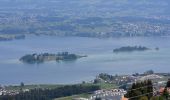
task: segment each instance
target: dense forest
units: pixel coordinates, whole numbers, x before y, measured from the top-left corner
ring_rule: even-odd
[[[133,84],[131,89],[129,89],[127,94],[126,95],[127,98],[130,98],[130,100],[138,100],[142,97],[149,98],[149,100],[152,96],[153,98],[153,86],[152,81],[148,80],[143,82],[138,82]]]
[[[128,98],[130,99],[128,100],[169,100],[170,94],[169,96],[169,91],[168,91],[170,87],[170,80],[168,80],[168,81],[162,93],[161,93],[159,89],[158,90],[154,88],[154,85],[151,80],[146,80],[142,82],[133,83],[131,88],[128,90],[126,95],[124,95]],[[158,88],[157,86],[156,88]]]
[[[99,86],[93,85],[90,86],[86,85],[88,86],[80,85],[73,85],[71,86],[65,86],[54,89],[35,89],[31,90],[28,92],[20,92],[19,94],[12,96],[8,95],[2,96],[0,96],[0,100],[51,100],[55,98],[63,97],[68,96],[79,94],[86,93],[90,93],[96,90],[99,90],[100,88]]]

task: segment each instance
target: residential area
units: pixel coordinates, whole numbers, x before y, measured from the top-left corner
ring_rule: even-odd
[[[138,74],[138,73],[130,75],[117,75],[113,76],[108,74],[100,74],[92,81],[84,83],[82,84],[115,84],[112,88],[112,86],[98,90],[92,92],[87,94],[86,97],[84,97],[80,95],[70,97],[69,99],[76,100],[129,100],[125,96],[133,85],[135,83],[141,82],[147,80],[152,80],[153,84],[153,95],[159,95],[163,94],[168,78],[169,80],[170,74],[168,73],[155,73],[151,70],[149,70],[142,74]],[[26,88],[29,86],[25,86],[24,88],[24,83],[20,84],[22,85],[14,89],[13,87],[13,89],[6,86],[0,86],[0,96],[8,95],[9,96],[14,96],[22,92],[23,93],[29,92],[32,89],[30,88]],[[68,98],[63,99],[63,98],[55,100],[68,100]],[[39,88],[44,88],[45,90],[45,87],[40,87],[39,85]],[[169,93],[170,93],[170,89],[168,88]],[[47,87],[46,88],[47,90]]]

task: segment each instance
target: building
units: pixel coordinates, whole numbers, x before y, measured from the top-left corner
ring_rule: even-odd
[[[75,98],[72,100],[89,100],[86,98]]]
[[[113,89],[109,90],[99,90],[94,92],[92,96],[91,96],[89,100],[96,100],[94,99],[99,98],[103,100],[122,100],[122,96],[124,99],[124,96],[127,92],[123,89]]]
[[[163,93],[165,89],[166,88],[162,87],[159,89],[159,94],[163,94]],[[168,93],[170,94],[170,88],[167,88]]]

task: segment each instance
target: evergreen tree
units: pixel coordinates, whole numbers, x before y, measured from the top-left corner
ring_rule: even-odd
[[[145,80],[147,81],[139,82],[132,84],[131,90],[130,88],[125,96],[128,98],[132,98],[129,100],[138,100],[142,97],[147,97],[147,99],[150,99],[153,95],[153,85],[151,80]]]
[[[148,96],[149,100],[153,95],[153,85],[151,80],[148,80],[147,83],[148,87],[147,88],[147,93],[149,93]]]
[[[169,79],[166,85],[167,88],[170,88],[170,79]]]
[[[163,92],[163,98],[164,96],[167,100],[169,97],[168,87],[169,89],[170,87],[170,79],[169,79]]]
[[[144,96],[139,99],[137,100],[149,100],[147,96]]]

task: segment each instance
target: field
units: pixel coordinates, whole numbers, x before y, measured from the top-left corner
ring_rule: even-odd
[[[92,94],[78,94],[80,95],[76,95],[65,97],[53,99],[56,100],[72,100],[74,98],[81,98],[79,97],[84,98],[90,98],[88,97]],[[102,84],[97,84],[95,85],[99,85],[101,89],[110,89],[116,87],[116,85],[115,84],[101,83]],[[93,85],[91,84],[85,84],[88,85]]]

